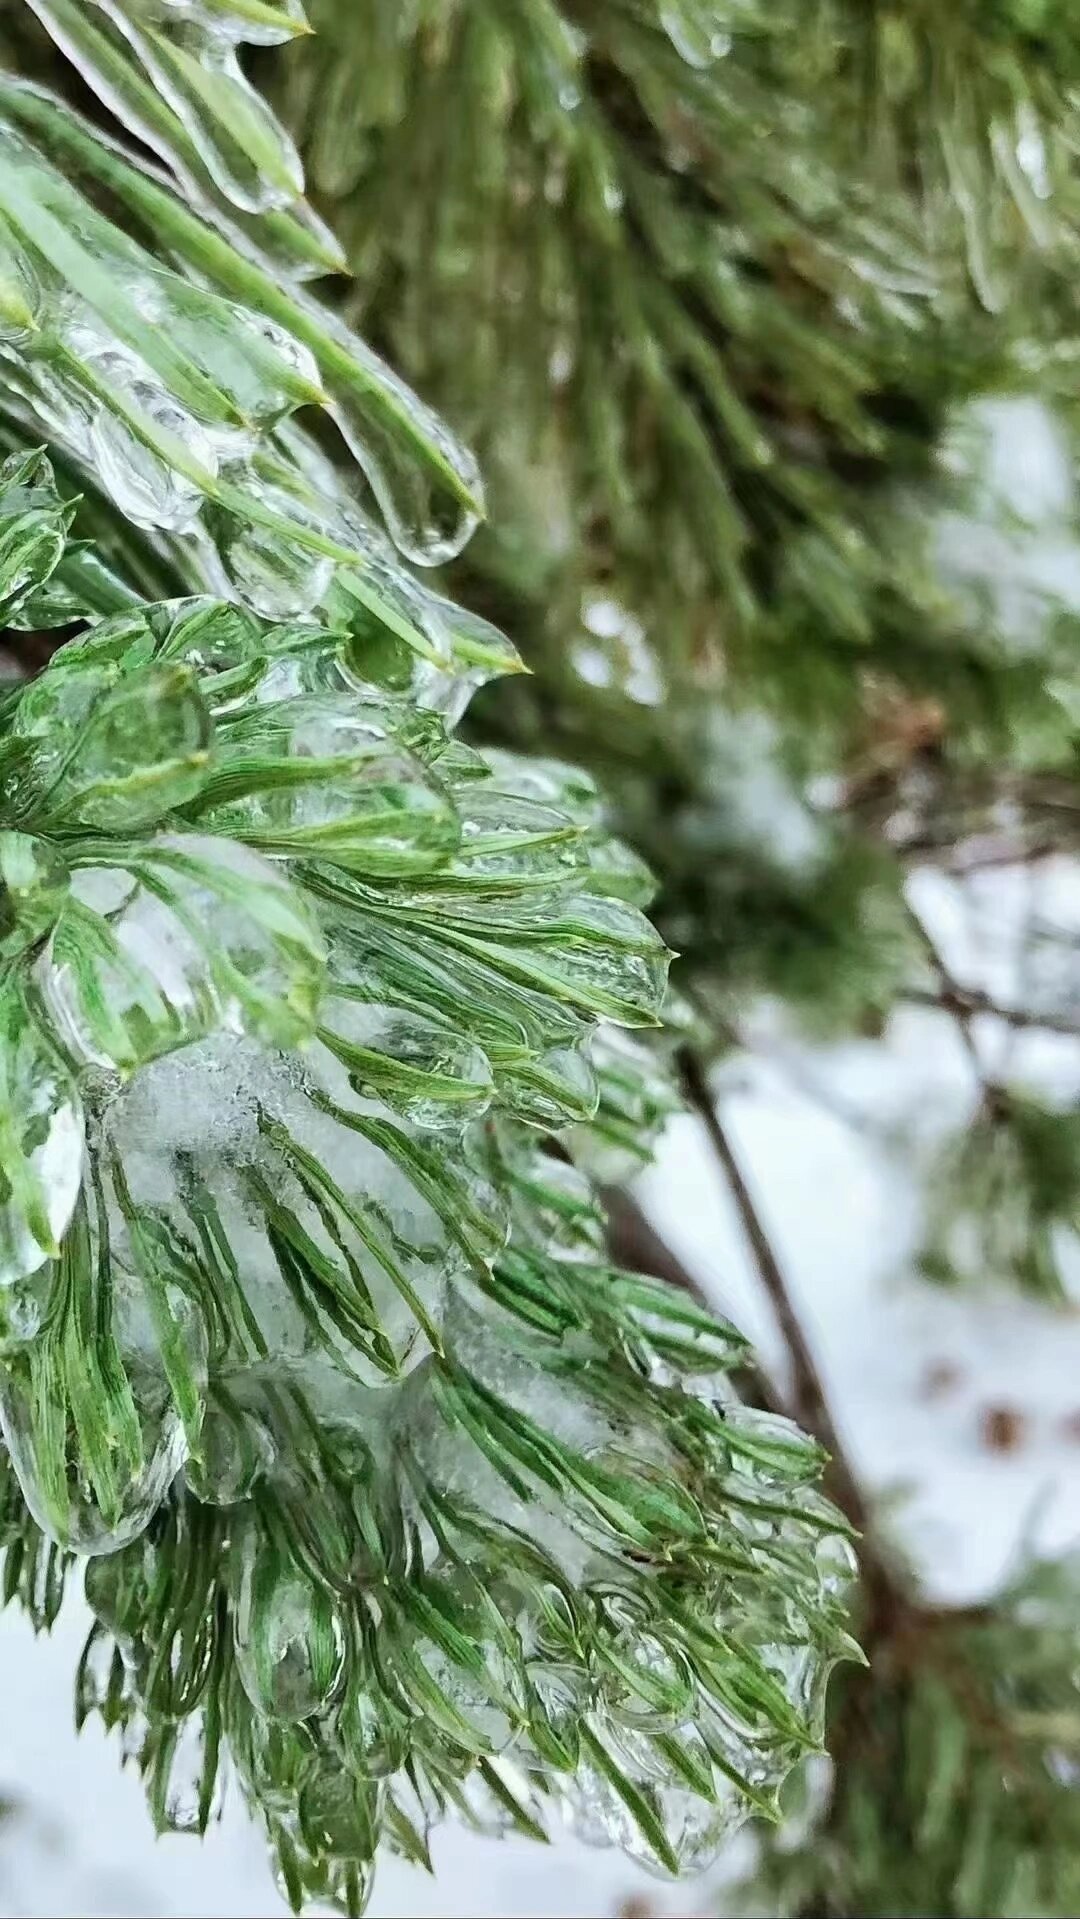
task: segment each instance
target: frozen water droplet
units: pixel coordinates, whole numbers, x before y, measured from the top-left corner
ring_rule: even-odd
[[[339,396],[329,409],[374,493],[396,547],[418,566],[440,566],[458,555],[473,533],[483,512],[483,490],[476,459],[435,415],[423,407],[411,391],[380,366],[379,388],[391,391],[394,408],[406,424],[388,419],[388,407]],[[436,453],[438,464],[425,449],[424,443]],[[409,433],[408,421],[414,421],[417,432]]]
[[[99,390],[105,387],[162,433],[175,439],[209,477],[217,473],[218,455],[212,435],[175,400],[143,360],[79,309],[64,329],[65,344],[74,361],[88,369],[97,390],[86,395],[81,409],[87,425],[82,429],[77,412],[69,438],[76,456],[85,458],[121,512],[139,526],[177,532],[189,532],[199,516],[204,498],[201,487],[146,444],[130,420],[109,406]],[[78,387],[78,369],[72,366],[71,392]]]
[[[687,1666],[656,1635],[642,1630],[636,1624],[621,1632],[612,1643],[608,1657],[615,1672],[608,1687],[608,1710],[622,1725],[642,1731],[664,1730],[679,1724],[693,1703],[693,1685]]]
[[[384,1789],[362,1775],[359,1767],[351,1764],[347,1769],[322,1766],[305,1786],[300,1798],[300,1824],[308,1845],[317,1853],[339,1861],[350,1860],[371,1868],[379,1834],[379,1814]]]
[[[238,305],[231,308],[237,323],[251,333],[279,359],[299,381],[306,383],[315,392],[319,391],[321,383],[318,365],[311,351],[282,325],[270,318],[249,308]]]
[[[272,1719],[303,1720],[323,1708],[336,1692],[345,1659],[342,1629],[331,1595],[282,1559],[270,1542],[251,1531],[243,1541],[239,1592],[233,1618],[237,1669],[246,1694],[258,1712]]]
[[[29,255],[19,242],[6,222],[0,221],[0,342],[15,348],[25,347],[37,329],[42,311],[44,296],[40,280]]]
[[[166,1743],[161,1750],[167,1763],[163,1776],[151,1774],[151,1798],[158,1832],[203,1833],[210,1822],[220,1815],[224,1799],[225,1771],[216,1749],[208,1744],[205,1718],[202,1712],[190,1713],[178,1722],[175,1739]]]
[[[112,1635],[95,1624],[91,1629],[80,1660],[77,1674],[75,1703],[76,1723],[80,1727],[91,1714],[105,1710],[114,1683],[116,1663],[119,1656],[116,1642]]]
[[[298,696],[277,705],[266,703],[222,731],[216,778],[227,797],[215,806],[216,782],[207,790],[206,825],[271,854],[310,854],[369,875],[391,877],[432,871],[456,848],[460,837],[460,822],[449,793],[406,744],[411,733],[423,731],[388,703],[338,696]]]
[[[712,0],[665,0],[660,17],[664,29],[680,57],[694,69],[704,70],[731,51],[732,37],[722,24]]]
[[[476,1750],[488,1754],[499,1754],[512,1742],[516,1729],[514,1721],[485,1688],[482,1680],[451,1660],[444,1650],[434,1642],[421,1637],[414,1640],[410,1649],[411,1656],[424,1670],[428,1679],[445,1701],[454,1722],[461,1722],[464,1729],[458,1736],[474,1743]],[[419,1695],[415,1703],[420,1709],[423,1695]],[[490,1660],[495,1649],[485,1648]]]
[[[413,1124],[423,1129],[459,1128],[483,1112],[491,1101],[493,1086],[490,1064],[481,1049],[449,1027],[403,1010],[337,997],[325,1006],[323,1021],[328,1046],[345,1065],[359,1091],[383,1098]]]
[[[628,1852],[634,1844],[637,1833],[636,1823],[623,1800],[618,1796],[607,1779],[592,1764],[583,1764],[561,1790],[566,1819],[571,1829],[585,1844],[602,1847],[613,1846]]]
[[[180,533],[190,531],[200,512],[203,497],[199,489],[169,466],[139,440],[124,420],[102,409],[93,418],[90,440],[90,457],[95,474],[122,514],[136,525],[149,529],[159,528]],[[175,425],[176,409],[157,407],[159,423]],[[169,422],[161,420],[162,412],[170,416]]]
[[[75,888],[84,911],[63,916],[36,969],[41,991],[66,1045],[90,1063],[124,1072],[214,1031],[252,1032],[272,1045],[295,1046],[312,1033],[324,979],[324,953],[320,934],[305,905],[280,867],[225,839],[169,835],[154,839],[138,857],[150,883],[144,887],[120,868],[81,869]],[[122,903],[106,904],[117,885],[122,889]]]
[[[22,628],[39,625],[41,609],[55,570],[63,556],[74,509],[60,500],[48,460],[41,453],[15,454],[0,465],[0,621]]]
[[[564,1765],[576,1765],[579,1759],[581,1718],[590,1701],[588,1679],[579,1668],[572,1666],[555,1666],[533,1662],[528,1667],[529,1697],[529,1725],[541,1757],[555,1757]]]
[[[702,1872],[715,1861],[723,1845],[744,1821],[745,1809],[740,1804],[735,1790],[727,1780],[719,1779],[715,1786],[719,1804],[673,1786],[661,1791],[660,1798],[666,1834],[679,1863],[680,1871],[690,1874]],[[637,1854],[647,1866],[655,1867],[654,1855],[644,1848]]]
[[[68,895],[70,880],[68,869],[54,846],[46,840],[17,832],[0,832],[0,955],[7,958],[24,951],[46,937],[58,918]]]
[[[129,1475],[118,1514],[106,1516],[77,1458],[69,1453],[63,1490],[63,1517],[58,1517],[52,1480],[47,1491],[42,1478],[39,1435],[31,1407],[21,1386],[9,1376],[0,1381],[0,1428],[26,1504],[41,1531],[67,1549],[88,1556],[113,1554],[132,1542],[146,1529],[187,1457],[187,1443],[181,1423],[163,1393],[159,1399],[157,1430],[141,1469]]]
[[[77,826],[120,833],[143,830],[195,798],[204,780],[211,743],[211,721],[192,670],[184,665],[152,665],[141,672],[118,677],[113,669],[91,667],[83,673],[58,669],[41,675],[20,702],[12,731],[30,747],[19,768],[24,804],[32,820],[50,832]]]
[[[140,1771],[151,1744],[151,1726],[148,1718],[138,1707],[131,1707],[125,1713],[121,1728],[121,1751],[123,1763],[134,1762]]]
[[[43,1280],[35,1283],[33,1276],[27,1285],[18,1284],[7,1290],[3,1303],[3,1338],[9,1350],[37,1338],[47,1318],[48,1308],[47,1284]]]
[[[86,1600],[97,1621],[120,1646],[122,1650],[130,1650],[134,1637],[141,1629],[145,1593],[153,1578],[157,1566],[155,1550],[145,1538],[118,1554],[93,1559],[87,1564],[84,1574],[84,1589]]]
[[[390,1777],[404,1762],[409,1748],[405,1720],[389,1711],[385,1695],[369,1686],[366,1668],[354,1660],[352,1673],[336,1724],[337,1736],[345,1762],[360,1774],[374,1779]]]
[[[277,18],[266,17],[266,9],[256,18],[249,6],[229,6],[229,0],[158,0],[157,11],[161,17],[175,16],[200,26],[209,37],[221,39],[231,44],[280,45],[292,39],[297,30],[306,27],[306,17],[301,0],[277,0],[273,10]]]

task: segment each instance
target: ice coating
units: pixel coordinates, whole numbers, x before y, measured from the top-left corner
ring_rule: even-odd
[[[310,611],[327,591],[326,555],[303,538],[287,564],[289,522],[316,530],[296,496],[282,498],[280,482],[248,469],[242,486],[214,489],[219,463],[244,457],[235,435],[223,446],[224,418],[215,422],[214,444],[205,439],[206,407],[214,383],[262,381],[266,392],[247,393],[232,424],[263,429],[292,406],[325,401],[378,504],[397,549],[414,564],[437,565],[459,553],[484,510],[476,461],[435,415],[334,316],[298,290],[285,295],[271,260],[245,260],[221,238],[202,232],[151,183],[41,101],[15,92],[4,99],[12,114],[74,144],[80,160],[154,207],[153,234],[164,228],[182,250],[190,241],[205,290],[199,291],[171,274],[77,194],[9,121],[0,134],[14,165],[0,211],[11,220],[8,311],[20,343],[38,350],[40,329],[28,335],[24,314],[70,312],[76,324],[65,367],[38,368],[25,394],[36,413],[92,467],[99,446],[117,502],[144,524],[191,532],[202,525],[200,503],[213,502],[225,516],[218,534],[234,589],[268,611],[288,611],[270,596],[284,593],[290,569],[294,609]],[[110,105],[126,107],[124,45],[156,75],[189,80],[195,69],[184,38],[203,29],[184,14],[150,27],[125,0],[94,0],[120,39],[100,45],[92,18],[69,17],[68,0],[34,0],[46,24]],[[144,364],[95,366],[78,352],[86,329],[102,317]],[[218,108],[238,76],[231,42],[217,34],[208,72],[214,77],[201,106]],[[229,530],[245,490],[276,517],[272,527],[262,515]],[[104,264],[127,294],[108,297],[99,273]],[[190,117],[177,105],[178,119],[209,166]],[[339,477],[335,512],[347,510],[352,488]],[[151,366],[165,386],[161,392],[147,373]]]
[[[593,1838],[620,1843],[665,1871],[699,1860],[815,1739],[822,1675],[842,1644],[835,1568],[816,1553],[831,1526],[796,1445],[689,1380],[730,1365],[739,1347],[687,1303],[607,1266],[603,1221],[585,1177],[559,1160],[545,1133],[592,1118],[599,1085],[586,1053],[600,1019],[648,1028],[659,1018],[667,956],[638,907],[648,883],[613,851],[595,792],[564,769],[479,754],[451,737],[473,687],[520,662],[495,631],[413,580],[292,415],[316,371],[398,546],[427,562],[454,550],[478,503],[469,463],[384,370],[306,299],[282,309],[163,198],[134,189],[200,285],[154,276],[134,241],[104,232],[4,120],[0,140],[15,157],[1,208],[16,231],[12,330],[36,301],[61,324],[62,362],[10,366],[17,403],[160,534],[188,586],[208,580],[247,609],[202,596],[97,623],[18,698],[0,745],[0,797],[71,868],[17,958],[35,1015],[17,1028],[57,1054],[52,1096],[0,1158],[44,1259],[12,1281],[0,1402],[7,1454],[34,1522],[101,1565],[88,1589],[102,1626],[84,1664],[82,1706],[117,1721],[163,1823],[205,1825],[223,1740],[266,1823],[288,1894],[360,1907],[381,1833],[421,1854],[432,1823],[455,1809],[487,1826],[536,1830],[562,1801]],[[185,96],[186,134],[224,179],[265,135],[231,86],[240,19],[275,32],[287,9],[108,0],[113,32]],[[60,116],[91,175],[123,200],[131,176]],[[39,1136],[60,1114],[78,1147],[60,1181]],[[38,503],[46,566],[65,529]],[[43,1171],[68,1220],[35,1203]],[[221,139],[224,100],[241,104],[229,141]]]

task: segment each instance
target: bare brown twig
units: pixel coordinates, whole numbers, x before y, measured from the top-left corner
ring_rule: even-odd
[[[1017,1030],[1037,1030],[1080,1039],[1080,1018],[1071,1019],[1064,1015],[1001,1005],[982,990],[955,985],[952,989],[943,988],[937,993],[916,988],[906,988],[900,997],[908,1003],[940,1010],[955,1018],[988,1015]]]
[[[860,1487],[842,1446],[815,1360],[794,1307],[785,1278],[717,1110],[701,1061],[688,1049],[680,1056],[683,1086],[689,1104],[702,1121],[733,1198],[763,1286],[768,1297],[789,1354],[792,1369],[791,1414],[830,1453],[829,1479],[832,1493],[847,1517],[860,1532],[869,1525],[869,1513]]]
[[[977,1042],[972,1027],[973,1014],[966,997],[965,990],[955,978],[931,933],[918,913],[908,902],[906,906],[907,916],[928,961],[939,982],[941,1004],[954,1018],[980,1085],[985,1085],[985,1076]]]

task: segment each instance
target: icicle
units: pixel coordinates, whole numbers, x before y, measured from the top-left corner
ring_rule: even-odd
[[[471,537],[483,512],[483,494],[478,467],[472,455],[427,411],[404,384],[392,383],[380,369],[383,392],[378,409],[354,397],[340,398],[329,408],[351,452],[368,479],[396,546],[409,559],[422,567],[442,565],[458,555]],[[437,477],[414,445],[406,423],[414,418],[426,445],[435,448],[456,484],[453,490]],[[389,388],[406,422],[402,427],[386,420],[385,389]],[[462,492],[477,504],[463,504]]]
[[[75,1290],[59,1303],[48,1332],[8,1366],[0,1380],[0,1427],[26,1503],[41,1530],[63,1547],[88,1555],[113,1554],[143,1533],[187,1458],[188,1441],[164,1371],[142,1284],[117,1266],[107,1273],[93,1264],[97,1256],[85,1234],[73,1234],[65,1244],[63,1270],[71,1275]],[[193,1364],[206,1379],[206,1329],[189,1302],[176,1302],[177,1326]],[[106,1326],[97,1324],[98,1302],[108,1301]]]
[[[203,507],[203,488],[148,446],[134,423],[97,397],[101,394],[115,397],[185,448],[209,477],[217,473],[218,456],[213,440],[142,365],[139,360],[114,341],[81,326],[67,337],[75,357],[74,378],[78,386],[83,369],[92,377],[88,408],[89,428],[83,444],[75,446],[122,514],[138,526],[184,533],[192,530]]]
[[[332,1597],[280,1557],[267,1539],[251,1531],[244,1540],[234,1627],[237,1667],[245,1692],[258,1712],[272,1719],[302,1720],[325,1707],[340,1683],[345,1644]]]

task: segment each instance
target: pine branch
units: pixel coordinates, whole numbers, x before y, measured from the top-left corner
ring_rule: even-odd
[[[666,1647],[676,1606],[704,1651],[692,1701],[680,1680],[665,1713],[712,1723],[711,1672],[730,1669],[733,1624],[786,1644],[794,1585],[820,1681],[845,1646],[841,1598],[817,1548],[838,1517],[818,1499],[813,1451],[728,1397],[682,1390],[682,1376],[738,1370],[744,1342],[686,1300],[597,1262],[604,1222],[585,1173],[545,1152],[541,1128],[587,1118],[597,1020],[654,1028],[664,997],[667,954],[623,889],[638,877],[598,817],[593,787],[564,767],[462,750],[435,713],[356,671],[352,635],[327,622],[280,623],[198,593],[101,619],[77,604],[87,629],[8,699],[4,765],[17,770],[20,829],[3,834],[0,870],[10,917],[0,1045],[11,1074],[0,1251],[6,1294],[36,1305],[4,1328],[3,1587],[51,1610],[72,1554],[92,1556],[86,1592],[97,1619],[77,1680],[78,1713],[122,1724],[162,1825],[179,1799],[178,1722],[195,1747],[194,1801],[204,1827],[223,1748],[267,1825],[290,1900],[362,1910],[379,1835],[410,1822],[421,1854],[430,1824],[468,1791],[471,1817],[490,1822],[485,1765],[496,1710],[500,1744],[531,1755],[514,1823],[535,1835],[558,1805],[596,1802],[585,1766],[614,1711],[658,1697],[655,1673],[624,1675],[623,1626],[567,1541],[579,1537],[620,1571],[641,1643]],[[37,634],[43,612],[67,610],[70,514],[44,456],[32,448],[0,468],[0,619]],[[687,1846],[636,1754],[609,1759],[603,1831],[621,1834],[632,1805],[635,1846],[675,1873]],[[553,1683],[490,1596],[496,1585],[531,1625],[540,1595],[573,1585],[573,1642],[552,1638]],[[608,1118],[666,1109],[630,1051],[620,1058]],[[525,995],[536,896],[555,897],[572,938],[551,941]],[[91,1129],[81,1107],[83,1067],[104,1058],[126,1082]],[[784,1698],[768,1763],[776,1787],[810,1742]],[[694,1859],[731,1829],[705,1778],[695,1788]],[[405,1534],[417,1504],[439,1549],[418,1573]],[[590,1455],[555,1426],[558,1406],[587,1409]],[[162,1359],[155,1369],[138,1341],[149,1310]],[[628,1425],[645,1436],[647,1466],[617,1444]],[[376,1620],[355,1580],[361,1559],[380,1598]],[[102,870],[125,875],[121,903],[94,886]],[[730,1472],[750,1455],[752,1480],[730,1501]],[[536,1540],[502,1518],[506,1499],[527,1514]],[[394,1430],[376,1462],[359,1433]],[[29,1570],[49,1537],[43,1593]],[[734,1570],[717,1596],[716,1546]],[[483,964],[468,928],[483,923]]]

